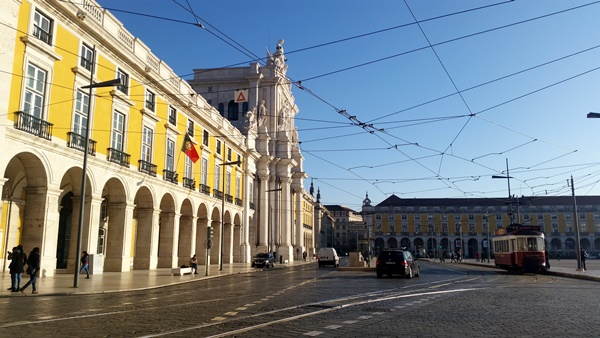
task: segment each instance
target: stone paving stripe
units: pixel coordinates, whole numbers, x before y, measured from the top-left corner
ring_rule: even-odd
[[[350,320],[342,322],[344,324],[353,324],[358,322],[358,320]]]
[[[246,307],[239,307],[234,310],[241,311],[245,310],[248,308]]]
[[[217,321],[222,321],[228,319],[224,317],[215,317],[210,320]]]
[[[257,304],[251,303],[243,305],[247,307],[255,306]]]
[[[317,336],[322,334],[325,332],[319,331],[309,331],[311,332],[304,333],[304,335],[311,336]]]
[[[331,325],[324,327],[327,329],[333,329],[331,330],[337,329],[344,326],[341,325]]]
[[[226,312],[225,315],[230,316],[234,316],[238,314],[238,312]]]
[[[383,312],[374,312],[371,314],[376,315],[382,315],[385,313]]]
[[[373,317],[371,316],[366,315],[364,316],[359,316],[358,319],[369,319]]]
[[[397,305],[399,306],[396,306],[394,307],[400,309],[406,307],[405,305]]]

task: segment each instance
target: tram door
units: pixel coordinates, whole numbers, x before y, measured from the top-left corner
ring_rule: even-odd
[[[516,239],[511,239],[510,242],[510,247],[509,249],[511,253],[511,265],[515,265],[517,262],[517,246]]]

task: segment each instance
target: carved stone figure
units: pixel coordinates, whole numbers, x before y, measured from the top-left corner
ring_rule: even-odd
[[[261,100],[259,108],[258,119],[258,125],[261,126],[265,126],[266,128],[267,118],[267,110],[265,106],[265,101],[263,100]]]
[[[246,125],[248,129],[255,129],[256,127],[256,120],[255,115],[256,107],[254,107],[246,113]]]
[[[267,66],[269,66],[273,67],[278,70],[285,72],[287,68],[285,64],[286,59],[284,55],[283,45],[284,41],[283,39],[282,39],[278,41],[276,48],[276,52],[272,55],[267,49]]]

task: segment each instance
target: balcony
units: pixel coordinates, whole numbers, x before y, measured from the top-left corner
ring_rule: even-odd
[[[229,203],[233,203],[233,196],[228,194],[225,194],[225,201]]]
[[[146,161],[140,160],[138,162],[138,170],[141,172],[146,173],[150,175],[155,177],[156,175],[157,166],[156,165]]]
[[[190,178],[184,177],[183,180],[183,187],[187,188],[191,190],[195,190],[196,182],[196,181]]]
[[[51,42],[52,36],[47,32],[38,26],[36,25],[34,25],[33,34],[34,36],[44,42],[49,45],[51,45]]]
[[[249,203],[249,207],[251,210],[255,210],[255,204],[252,202]]]
[[[121,165],[121,166],[129,168],[130,164],[130,155],[123,152],[115,149],[113,148],[107,148],[107,161],[115,163]]]
[[[240,206],[244,205],[243,204],[243,201],[241,199],[237,198],[235,198],[235,205]]]
[[[223,199],[223,192],[221,192],[221,191],[217,189],[213,189],[213,196],[219,199]]]
[[[32,115],[27,114],[22,111],[15,112],[16,120],[14,125],[15,129],[24,131],[28,133],[47,140],[51,140],[52,136],[52,126],[54,125],[46,121],[40,119]]]
[[[204,184],[200,184],[200,192],[207,195],[210,195],[210,187]]]
[[[178,183],[178,174],[174,171],[172,171],[164,169],[163,172],[163,180],[176,184]]]
[[[85,145],[85,136],[80,135],[73,132],[68,132],[67,135],[68,136],[67,141],[67,146],[69,147],[83,152]],[[88,154],[92,156],[96,156],[96,141],[89,139],[88,142]]]

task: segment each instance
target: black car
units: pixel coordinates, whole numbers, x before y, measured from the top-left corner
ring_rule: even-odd
[[[264,267],[268,268],[274,266],[274,257],[272,253],[258,253],[253,257],[251,265],[253,267]]]
[[[420,267],[416,258],[408,250],[396,249],[385,249],[380,252],[376,262],[376,269],[377,277],[380,278],[386,273],[389,277],[393,274],[399,274],[408,278],[419,277],[420,273]]]

